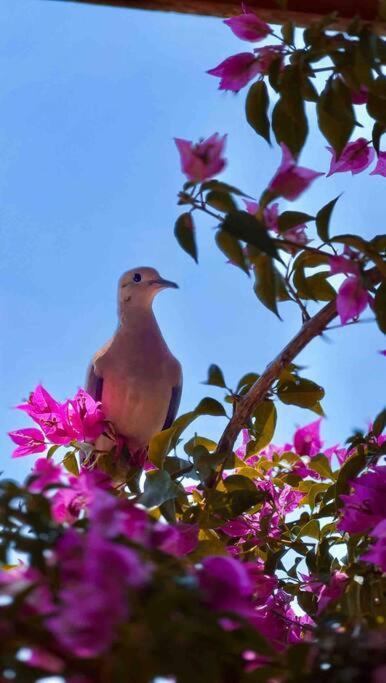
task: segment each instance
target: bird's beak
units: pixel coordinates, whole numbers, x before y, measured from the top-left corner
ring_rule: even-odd
[[[157,285],[160,288],[179,288],[178,284],[172,281],[167,280],[162,278],[158,278],[149,282],[149,284],[153,285]]]

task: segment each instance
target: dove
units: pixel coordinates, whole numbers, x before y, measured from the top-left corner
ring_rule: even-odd
[[[162,278],[153,267],[138,267],[124,273],[118,282],[118,326],[114,335],[94,356],[88,371],[85,390],[96,400],[101,401],[103,411],[108,421],[112,423],[117,433],[124,439],[130,453],[133,457],[144,452],[153,436],[163,429],[170,427],[176,416],[181,398],[182,384],[182,366],[171,353],[163,337],[152,309],[153,300],[160,291],[167,288],[178,288],[178,284]],[[113,444],[106,444],[106,437],[101,436],[95,448],[110,450]]]

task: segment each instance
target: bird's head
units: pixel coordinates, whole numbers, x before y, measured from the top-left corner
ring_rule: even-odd
[[[150,308],[155,295],[160,291],[166,288],[178,288],[177,284],[169,280],[162,278],[156,269],[148,267],[138,267],[125,272],[120,278],[118,288],[119,310],[121,314],[135,306],[145,308]]]

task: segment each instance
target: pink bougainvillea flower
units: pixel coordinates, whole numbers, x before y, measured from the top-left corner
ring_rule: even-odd
[[[149,568],[132,549],[103,538],[93,529],[82,535],[70,527],[61,538],[56,548],[56,558],[60,574],[60,587],[58,593],[58,604],[53,615],[46,619],[47,626],[62,646],[70,650],[80,657],[92,657],[106,651],[111,644],[119,623],[128,616],[129,605],[128,592],[129,587],[137,589],[145,584],[149,575]]]
[[[380,175],[386,177],[386,152],[380,152],[377,161],[376,165],[374,169],[370,174],[371,175]]]
[[[199,583],[205,599],[212,609],[222,612],[232,612],[243,614],[251,610],[248,599],[252,595],[253,585],[247,569],[244,564],[237,560],[229,557],[215,556],[213,557],[206,557],[202,562],[202,568],[199,574]]]
[[[259,73],[262,75],[267,75],[272,63],[276,60],[280,59],[281,63],[280,65],[282,69],[283,63],[283,54],[284,48],[280,45],[274,45],[270,46],[265,46],[254,50],[255,54],[258,58]]]
[[[278,218],[279,218],[279,203],[274,203],[264,209],[263,217],[266,225],[270,229],[277,233],[279,232]]]
[[[359,265],[354,259],[347,258],[343,255],[336,255],[332,256],[329,256],[329,262],[330,270],[333,275],[342,273],[347,275],[350,274],[358,276],[360,272]]]
[[[31,666],[40,668],[52,674],[59,674],[63,670],[65,665],[64,662],[55,655],[41,648],[36,648],[36,647],[31,650],[27,659],[26,658],[26,663]]]
[[[295,450],[298,455],[313,456],[320,453],[323,443],[320,437],[320,427],[322,418],[319,419],[303,427],[297,429],[294,435],[294,446]]]
[[[380,350],[379,353],[380,354],[384,356],[386,356],[386,349],[384,350]]]
[[[12,457],[15,458],[33,454],[45,452],[46,448],[44,435],[38,428],[24,428],[10,432],[9,431],[9,436],[16,445],[17,443],[17,448],[13,450]]]
[[[360,277],[350,276],[344,280],[337,293],[336,304],[337,310],[342,324],[346,324],[351,319],[357,318],[365,309],[370,301],[370,297],[368,293],[364,288]]]
[[[157,523],[153,526],[152,535],[152,544],[160,550],[176,557],[181,557],[185,556],[197,548],[198,542],[198,525],[179,523],[175,525]]]
[[[379,567],[384,572],[386,572],[386,519],[382,519],[371,532],[371,536],[377,538],[376,543],[372,545],[366,553],[361,558]]]
[[[338,524],[338,528],[349,533],[362,533],[369,532],[386,519],[386,498],[385,494],[386,486],[386,466],[375,466],[352,482],[352,493],[340,496],[344,504],[341,520]]]
[[[359,89],[355,91],[352,91],[351,94],[352,103],[357,105],[366,104],[368,100],[368,95],[369,91],[367,87],[365,85],[361,85]]]
[[[317,613],[318,615],[325,610],[330,603],[336,601],[343,595],[348,579],[348,577],[346,573],[339,571],[334,571],[331,575],[328,584],[325,584],[317,578],[301,574],[300,575],[304,582],[303,590],[304,590],[314,593],[317,599]]]
[[[92,505],[100,495],[111,488],[111,481],[105,473],[95,470],[89,470],[85,469],[80,472],[79,476],[69,476],[68,481],[69,487],[58,490],[51,498],[51,513],[56,522],[61,523],[72,523],[76,521],[80,513],[83,509]],[[90,513],[90,519],[96,524],[92,510]],[[108,500],[115,500],[111,495]]]
[[[101,403],[94,400],[84,389],[79,389],[73,400],[66,401],[65,408],[67,421],[75,434],[78,441],[94,441],[100,436],[105,428],[105,418],[101,408]]]
[[[205,140],[202,140],[196,144],[186,140],[175,138],[175,142],[180,154],[182,171],[191,182],[200,182],[212,177],[221,172],[226,165],[226,161],[222,156],[224,149],[226,138],[226,134],[221,138],[217,132]]]
[[[219,90],[228,90],[234,92],[239,92],[247,83],[253,79],[256,74],[260,73],[260,66],[258,58],[252,53],[245,52],[234,55],[227,58],[217,66],[207,71],[208,74],[220,78]]]
[[[359,173],[366,169],[370,165],[374,158],[375,153],[374,148],[369,146],[369,142],[364,138],[359,138],[355,141],[347,144],[340,155],[339,159],[337,159],[335,151],[330,147],[326,148],[332,153],[332,158],[329,171],[326,177],[328,177],[335,173],[344,172],[350,172],[354,175]]]
[[[266,37],[271,31],[270,27],[243,3],[242,4],[243,13],[225,20],[224,22],[232,31],[236,36],[242,40],[253,42],[256,42]]]
[[[62,467],[59,465],[55,465],[52,459],[42,458],[38,458],[35,463],[31,473],[34,478],[28,486],[28,489],[33,492],[41,492],[48,486],[60,483],[63,473]]]
[[[61,404],[56,401],[42,385],[38,385],[35,390],[31,393],[27,402],[23,404],[19,404],[16,408],[25,411],[33,420],[38,421],[41,417],[49,415],[53,413],[61,413]]]
[[[238,447],[235,452],[237,456],[238,457],[243,460],[245,458],[247,451],[247,446],[251,439],[248,429],[243,429],[241,435],[242,433],[242,442],[241,446]]]
[[[281,146],[282,150],[282,161],[276,173],[268,185],[268,190],[273,193],[289,200],[295,200],[306,190],[315,179],[324,174],[303,167],[299,167],[293,157],[290,151],[286,145],[282,142]]]

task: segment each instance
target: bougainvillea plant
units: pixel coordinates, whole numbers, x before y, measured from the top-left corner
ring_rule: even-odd
[[[24,485],[9,481],[0,482],[0,652],[1,681],[61,680],[70,683],[111,682],[250,683],[383,683],[386,679],[386,435],[386,410],[381,410],[372,423],[340,445],[322,441],[324,388],[302,374],[295,357],[338,316],[342,325],[355,324],[368,307],[382,334],[386,332],[386,235],[376,235],[370,240],[351,234],[337,234],[329,227],[337,198],[329,198],[313,215],[284,208],[284,201],[298,200],[321,175],[366,172],[386,176],[386,153],[380,150],[386,125],[386,43],[374,27],[355,18],[342,33],[335,28],[335,15],[313,23],[301,33],[288,21],[277,34],[244,4],[240,15],[224,21],[237,38],[252,45],[207,72],[220,80],[220,89],[237,92],[252,82],[246,100],[246,117],[254,131],[270,143],[272,133],[282,152],[282,163],[255,199],[214,177],[224,169],[226,136],[215,133],[197,143],[175,139],[186,180],[178,199],[184,208],[174,230],[179,244],[197,261],[195,222],[201,211],[213,218],[217,245],[229,261],[254,278],[254,289],[260,302],[281,318],[287,301],[299,307],[299,331],[267,367],[249,373],[230,389],[219,366],[210,366],[206,384],[223,392],[223,402],[209,396],[151,440],[145,465],[141,470],[104,416],[102,406],[80,389],[72,400],[59,402],[41,385],[19,407],[34,424],[10,433],[15,446],[13,457],[38,456]],[[325,136],[331,156],[330,168],[308,169],[298,161],[309,131],[305,103],[315,103],[319,131]],[[273,442],[279,404],[296,405],[317,413],[280,446]],[[198,434],[185,441],[183,432],[201,415],[228,417],[227,426],[216,442]],[[111,452],[96,451],[92,443],[105,431],[116,441]],[[370,116],[373,132],[365,136]]]

